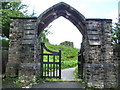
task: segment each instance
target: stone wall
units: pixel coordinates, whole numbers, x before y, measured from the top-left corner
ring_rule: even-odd
[[[89,45],[86,44],[84,45],[85,49],[83,56],[85,58],[84,71],[84,75],[83,75],[86,82],[88,82],[88,86],[92,87],[101,88],[106,88],[113,87],[117,86],[117,75],[116,77],[117,72],[116,71],[117,67],[115,63],[113,61],[113,53],[111,35],[112,37],[111,30],[112,32],[111,27],[112,21],[109,19],[86,19],[87,23],[87,37]]]
[[[111,42],[112,42],[111,33],[111,23],[112,25],[111,19],[86,19],[86,31],[83,37],[83,41],[81,46],[82,50],[81,54],[84,61],[82,61],[83,69],[83,77],[86,82],[88,82],[88,87],[103,88],[115,87],[117,86],[119,81],[117,80],[119,75],[117,72],[118,68],[118,64],[119,58],[116,59],[116,58],[113,59],[113,48]],[[38,26],[37,23],[37,18],[12,18],[11,26],[10,30],[10,34],[9,53],[8,62],[7,66],[6,73],[8,77],[14,77],[18,76],[20,80],[32,82],[40,75],[40,49],[40,42],[37,33]],[[118,57],[119,55],[117,54],[119,53],[114,53],[114,56],[116,57]],[[116,55],[118,55],[118,56],[115,56]]]
[[[10,26],[10,30],[9,39],[10,39],[9,46],[9,54],[7,67],[6,74],[9,77],[13,77],[20,76],[18,77],[22,80],[25,80],[25,78],[28,78],[29,80],[35,76],[37,70],[36,69],[38,65],[38,61],[35,61],[34,46],[35,34],[36,22],[37,18],[17,18],[13,17],[15,18],[11,18],[11,22],[12,21]]]
[[[113,56],[114,62],[118,67],[116,72],[118,72],[118,74],[116,76],[118,77],[117,82],[119,87],[120,85],[120,45],[117,45],[113,46]]]

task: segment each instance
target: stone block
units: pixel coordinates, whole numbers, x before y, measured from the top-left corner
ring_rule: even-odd
[[[88,40],[90,45],[101,45],[101,41],[99,40]]]
[[[88,39],[91,40],[100,40],[100,39],[99,35],[88,35]]]
[[[40,63],[22,63],[20,64],[19,77],[20,81],[24,83],[27,82],[35,82],[38,76],[39,78],[40,74]]]
[[[97,31],[87,31],[87,34],[90,35],[98,35],[100,33]]]
[[[22,44],[34,44],[34,40],[22,40]]]
[[[32,39],[30,40],[34,39],[35,35],[24,35],[23,38],[23,40],[25,40]]]
[[[19,75],[17,75],[18,73],[19,67],[19,63],[17,63],[9,62],[8,64],[7,62],[6,75],[8,77],[15,77]]]
[[[24,27],[25,30],[34,30],[36,28],[35,24],[31,23],[32,24],[25,24]]]
[[[87,29],[91,31],[97,31],[97,27],[95,26],[91,26],[93,25],[87,27]]]
[[[35,31],[33,30],[25,30],[24,33],[24,35],[34,35],[35,33]]]

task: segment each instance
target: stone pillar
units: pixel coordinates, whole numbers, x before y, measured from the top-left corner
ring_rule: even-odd
[[[37,72],[39,68],[39,64],[37,60],[35,58],[35,42],[34,44],[35,40],[35,34],[36,24],[37,18],[22,18],[18,17],[20,18],[12,18],[12,20],[10,32],[10,40],[9,53],[9,57],[7,67],[7,71],[6,73],[8,77],[13,77],[18,76],[21,81],[26,82],[35,81],[36,76],[38,72]]]
[[[23,21],[22,21],[18,19],[11,19],[10,29],[9,36],[10,41],[9,42],[9,53],[7,66],[6,73],[7,77],[16,77],[18,75],[18,71],[20,63],[20,59],[19,56],[21,55],[20,48],[21,50],[21,45],[23,34],[23,27],[22,29],[23,25]]]
[[[114,62],[113,55],[112,39],[112,23],[108,21],[102,21],[103,25],[103,31],[104,29],[103,36],[103,40],[102,38],[103,46],[102,48],[104,52],[103,58],[104,56],[104,78],[105,76],[104,81],[104,87],[107,88],[113,87],[117,87],[117,70],[118,66],[117,63]]]
[[[117,82],[119,87],[120,85],[120,45],[115,45],[113,48],[113,53],[114,57],[113,55],[114,61],[115,62],[113,63],[118,64],[117,72],[118,70],[117,77]]]
[[[117,78],[116,80],[116,65],[114,65],[113,61],[112,42],[112,37],[111,33],[112,29],[111,27],[112,23],[110,19],[87,19],[87,37],[88,40],[86,42],[88,41],[88,45],[85,46],[85,51],[84,55],[85,59],[84,72],[84,78],[87,83],[88,81],[88,85],[89,87],[100,88],[107,88],[116,87],[117,83],[116,85]]]

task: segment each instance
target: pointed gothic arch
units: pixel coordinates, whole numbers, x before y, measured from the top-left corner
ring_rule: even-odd
[[[111,33],[112,29],[111,24],[112,26],[112,20],[110,19],[87,19],[75,9],[67,4],[62,2],[61,2],[57,4],[48,9],[44,12],[38,17],[37,18],[27,17],[17,17],[11,18],[12,21],[10,25],[11,25],[10,32],[9,59],[7,64],[6,73],[7,77],[14,77],[18,76],[22,82],[22,80],[35,82],[41,73],[42,72],[40,66],[41,66],[40,59],[40,49],[39,45],[40,41],[37,36],[54,20],[61,16],[65,17],[67,19],[73,23],[76,26],[83,36],[83,41],[82,45],[83,49],[82,48],[80,55],[79,53],[79,58],[81,61],[83,57],[85,61],[84,64],[80,62],[83,67],[83,72],[80,73],[84,75],[83,76],[84,80],[87,82],[89,87],[106,88],[110,88],[115,87],[119,85],[118,80],[119,73],[118,72],[118,59],[114,58],[113,57],[112,45],[111,44],[112,40]],[[18,75],[16,75],[16,72],[18,72]],[[80,67],[79,70],[81,70]]]
[[[85,32],[86,34],[86,22],[85,24],[86,20],[85,17],[75,9],[69,5],[63,2],[61,2],[51,7],[45,11],[41,14],[40,15],[37,19],[37,23],[36,34],[35,42],[36,40],[36,49],[37,47],[36,51],[38,55],[36,56],[39,61],[40,55],[39,57],[41,50],[40,52],[39,46],[40,48],[40,43],[39,36],[44,29],[53,21],[61,16],[62,16],[66,19],[70,21],[72,24],[76,26],[76,27],[82,35],[83,36],[82,39],[81,47],[82,45],[81,50],[82,53],[84,51],[83,46],[83,44],[86,38],[87,38]],[[81,67],[79,63],[78,65],[79,69],[80,67],[82,72],[83,71],[83,67],[81,64]],[[79,72],[79,74],[84,74],[81,72]],[[81,57],[82,59],[84,58],[82,57]]]
[[[39,35],[44,29],[45,28],[53,21],[59,17],[62,16],[67,19],[71,22],[76,26],[83,36],[84,38],[85,30],[85,17],[75,9],[69,5],[63,2],[61,2],[51,7],[45,11],[38,17],[38,20],[37,25],[38,23],[37,31],[37,35]]]

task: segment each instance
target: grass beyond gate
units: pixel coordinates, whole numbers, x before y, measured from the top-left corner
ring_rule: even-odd
[[[46,42],[46,46],[49,50],[58,52],[60,49],[61,51],[62,56],[61,54],[62,58],[62,68],[61,66],[62,69],[74,67],[77,65],[78,61],[78,52],[81,50],[74,48],[61,45],[54,45],[47,43]],[[51,62],[53,60],[53,56],[51,56],[50,59]],[[44,57],[44,60],[47,61],[47,57]],[[56,61],[60,60],[58,58],[58,57],[56,57]],[[44,50],[44,53],[48,53],[48,52]]]

